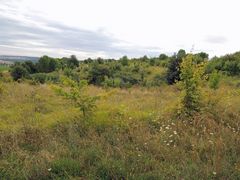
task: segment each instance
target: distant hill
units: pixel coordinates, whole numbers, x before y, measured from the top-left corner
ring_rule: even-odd
[[[0,60],[4,61],[13,62],[19,62],[28,61],[37,62],[39,59],[39,57],[22,56],[12,56],[0,55]]]

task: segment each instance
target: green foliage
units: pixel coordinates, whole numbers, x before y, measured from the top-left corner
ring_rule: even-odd
[[[166,77],[168,84],[173,84],[180,80],[180,74],[181,70],[180,69],[180,65],[182,61],[182,57],[183,59],[186,55],[186,54],[185,50],[180,49],[177,54],[172,57],[170,62],[168,68],[167,72]]]
[[[123,57],[119,59],[121,60],[119,60],[123,66],[127,66],[128,65],[128,61],[129,61],[127,56],[123,56]]]
[[[40,83],[43,84],[47,81],[47,74],[45,73],[38,73],[31,75],[31,76],[34,82]]]
[[[200,110],[200,103],[201,97],[200,86],[203,74],[204,74],[204,63],[198,64],[194,61],[194,57],[190,54],[185,58],[183,60],[180,66],[181,66],[181,72],[180,76],[181,80],[180,84],[182,88],[183,92],[182,104],[184,110],[187,114],[191,114],[192,112],[196,112]]]
[[[24,69],[25,67],[29,74],[37,73],[36,72],[38,71],[36,66],[37,65],[30,61],[26,61],[22,63],[22,67],[23,65]]]
[[[219,74],[216,70],[212,72],[209,77],[209,87],[215,90],[218,89],[220,81],[220,75]]]
[[[209,62],[207,67],[206,72],[209,73],[213,72],[215,70],[220,71],[226,74],[231,76],[235,76],[240,75],[240,52],[237,52],[233,54],[229,54],[218,58],[219,57],[216,57],[212,58],[210,62]]]
[[[159,57],[160,60],[165,60],[169,57],[165,54],[160,54]]]
[[[108,66],[104,64],[94,64],[89,73],[88,79],[89,83],[96,85],[101,85],[102,81],[103,83],[105,79],[105,77],[110,77],[110,70]]]
[[[37,67],[38,72],[43,73],[47,73],[52,72],[58,69],[59,67],[59,63],[56,59],[48,57],[49,56],[45,56],[41,57],[36,65]]]
[[[15,81],[22,78],[26,78],[29,74],[27,70],[27,69],[22,66],[18,64],[16,64],[11,70],[11,75]]]
[[[38,83],[43,84],[47,82],[58,83],[60,82],[60,77],[58,73],[54,73],[54,72],[52,73],[36,73],[31,75],[31,79],[35,82]]]
[[[83,117],[86,118],[90,118],[93,112],[96,107],[96,100],[99,98],[96,96],[88,96],[86,92],[87,82],[85,81],[76,82],[68,78],[63,78],[62,81],[65,86],[69,87],[69,90],[64,90],[64,88],[61,88],[59,87],[56,89],[58,94],[63,96],[70,100],[74,103],[76,107],[78,107],[81,112],[83,113]]]
[[[67,59],[67,66],[68,68],[73,69],[79,66],[79,62],[75,55],[71,55],[69,59]]]
[[[0,65],[0,73],[6,71],[7,71],[11,68],[8,66],[4,65]]]

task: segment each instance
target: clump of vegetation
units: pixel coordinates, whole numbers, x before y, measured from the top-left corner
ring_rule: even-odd
[[[62,81],[65,86],[69,87],[69,89],[59,88],[59,86],[56,90],[58,94],[63,96],[72,101],[76,107],[78,107],[80,111],[82,111],[84,119],[85,118],[89,118],[92,114],[94,110],[96,107],[96,100],[99,98],[96,96],[90,96],[86,94],[86,92],[87,82],[85,81],[76,82],[68,78],[63,78]]]
[[[212,72],[209,77],[209,87],[215,90],[219,88],[220,79],[220,75],[219,74],[216,70]]]
[[[192,56],[191,54],[186,56],[183,60],[180,66],[181,68],[181,72],[180,77],[181,81],[180,84],[182,87],[183,91],[183,95],[182,102],[183,108],[186,113],[190,114],[193,112],[197,112],[199,111],[201,106],[200,101],[201,103],[201,95],[200,88],[201,82],[204,72],[204,63],[200,63],[200,64],[195,61],[193,55]]]

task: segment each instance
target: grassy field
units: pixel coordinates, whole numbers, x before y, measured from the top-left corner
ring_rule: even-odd
[[[9,67],[4,65],[0,65],[0,72],[1,72],[9,70]]]
[[[67,100],[56,95],[50,85],[30,85],[26,83],[3,83],[4,91],[1,95],[0,104],[0,179],[240,179],[240,169],[240,91],[237,80],[230,82],[226,79],[216,91],[203,87],[204,97],[204,107],[201,114],[196,114],[192,119],[177,115],[177,110],[180,92],[176,86],[162,86],[158,88],[143,88],[137,87],[129,89],[106,89],[90,86],[88,90],[89,94],[100,96],[94,116],[86,121],[76,107]]]

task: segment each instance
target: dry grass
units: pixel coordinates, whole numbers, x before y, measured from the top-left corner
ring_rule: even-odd
[[[7,92],[2,95],[0,103],[0,179],[72,179],[76,178],[83,179],[204,179],[240,179],[240,127],[239,123],[240,107],[240,90],[235,87],[223,83],[219,89],[214,92],[204,87],[204,106],[203,111],[191,118],[182,116],[176,116],[176,109],[179,98],[179,92],[175,86],[165,86],[150,89],[136,87],[128,90],[120,89],[103,89],[95,87],[89,87],[89,93],[102,96],[97,104],[98,108],[93,118],[87,121],[83,120],[80,112],[69,102],[55,95],[49,85],[32,86],[25,83],[17,84],[8,83],[4,85]]]

